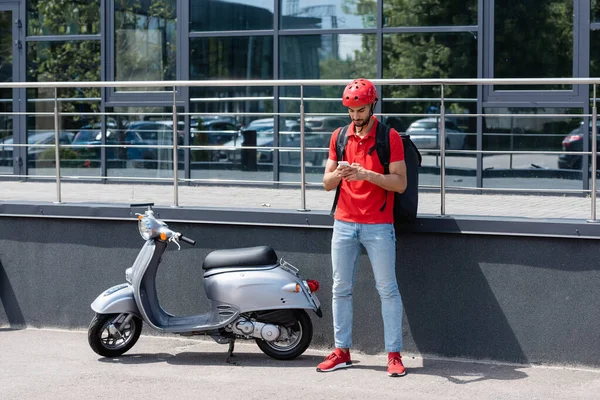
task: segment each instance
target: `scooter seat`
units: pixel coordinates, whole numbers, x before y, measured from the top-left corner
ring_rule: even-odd
[[[276,253],[270,246],[258,246],[256,247],[220,250],[214,251],[208,254],[204,260],[202,268],[205,270],[209,270],[215,268],[221,268],[226,267],[230,268],[254,266],[263,266],[276,264],[278,260]]]

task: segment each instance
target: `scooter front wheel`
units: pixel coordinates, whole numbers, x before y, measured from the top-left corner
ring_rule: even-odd
[[[307,349],[311,342],[313,334],[313,330],[312,321],[305,310],[293,310],[295,322],[285,326],[280,326],[280,329],[287,329],[287,335],[283,335],[283,339],[278,339],[271,342],[260,339],[255,339],[258,346],[265,354],[275,359],[282,360],[288,360],[296,358],[302,354]]]
[[[134,346],[140,336],[143,324],[141,319],[131,314],[96,314],[92,320],[88,329],[88,341],[92,349],[98,354],[105,357],[116,357],[122,355]]]

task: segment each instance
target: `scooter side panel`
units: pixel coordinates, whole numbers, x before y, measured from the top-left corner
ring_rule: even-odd
[[[132,313],[139,317],[139,311],[134,298],[132,287],[128,283],[114,286],[107,290],[97,297],[91,305],[92,310],[99,314],[126,313]]]
[[[211,276],[204,278],[205,289],[207,296],[210,300],[222,303],[239,305],[241,312],[277,309],[310,309],[315,310],[315,306],[308,298],[301,280],[297,277],[280,268],[273,268],[266,270],[240,270],[234,271],[230,269],[221,273],[213,269]],[[300,285],[301,290],[297,292],[284,291],[284,287],[291,283]]]

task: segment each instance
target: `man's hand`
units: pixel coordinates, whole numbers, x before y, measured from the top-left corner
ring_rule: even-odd
[[[368,181],[385,189],[402,193],[406,188],[406,176],[405,161],[398,161],[400,162],[395,162],[390,165],[390,174],[385,175],[366,169],[360,163],[354,163],[349,167],[340,167],[338,172],[340,177],[350,182],[355,181]]]
[[[363,180],[367,180],[369,171],[364,168],[361,164],[357,163],[353,163],[351,166],[338,168],[341,169],[340,173],[342,178],[350,182],[355,181]]]

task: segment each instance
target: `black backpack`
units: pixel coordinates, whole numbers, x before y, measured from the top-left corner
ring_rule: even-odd
[[[422,158],[420,153],[417,148],[411,140],[409,135],[400,135],[403,142],[407,176],[407,186],[405,191],[401,194],[396,192],[394,200],[394,208],[393,212],[395,225],[402,225],[413,224],[416,220],[418,204],[418,169],[421,165]],[[390,127],[378,121],[376,133],[376,144],[368,150],[368,155],[377,150],[378,157],[384,168],[384,174],[389,174],[390,148],[389,136],[390,132]],[[345,125],[338,133],[336,144],[336,153],[338,161],[343,160],[344,151],[346,146],[348,125]],[[331,211],[333,217],[339,197],[341,181],[336,190],[334,201]],[[385,209],[387,202],[387,191],[385,199],[380,211]]]

